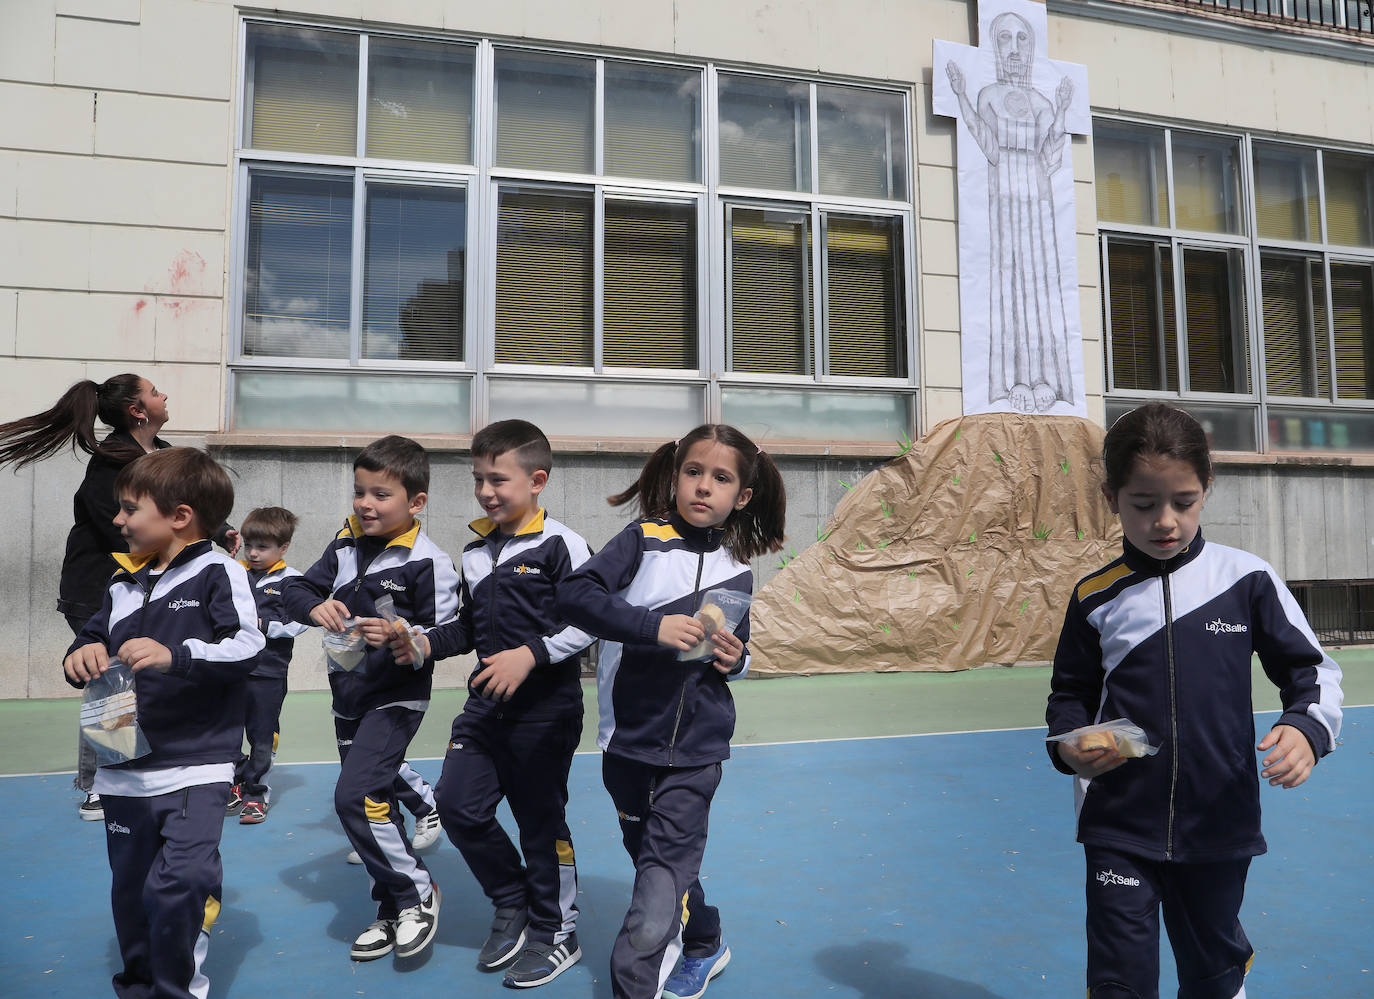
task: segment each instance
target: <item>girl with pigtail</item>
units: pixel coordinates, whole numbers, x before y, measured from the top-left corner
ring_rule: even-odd
[[[115,552],[128,553],[128,546],[113,519],[120,510],[113,486],[121,469],[146,453],[171,446],[157,435],[168,421],[167,396],[138,374],[122,373],[98,383],[88,379],[73,384],[50,409],[0,425],[0,466],[13,464],[16,469],[51,456],[68,446],[91,455],[83,480],[73,498],[74,523],[68,535],[61,571],[57,608],[76,635],[99,608],[110,577],[117,567],[111,556]],[[95,752],[80,739],[76,787],[87,794],[78,811],[83,819],[100,820],[104,816],[99,797],[90,792],[96,769]],[[234,554],[238,546],[237,533],[225,524],[213,539]],[[114,431],[97,441],[96,420]]]
[[[680,655],[706,642],[709,632],[700,617],[703,595],[714,588],[752,593],[753,581],[748,559],[780,549],[784,540],[785,490],[776,465],[747,436],[729,425],[702,425],[653,452],[635,485],[608,500],[613,506],[638,501],[641,515],[559,586],[558,606],[568,622],[602,639],[598,661],[599,745],[603,752],[603,781],[618,812],[624,845],[637,867],[632,900],[610,958],[615,999],[693,999],[730,961],[717,910],[706,903],[699,875],[706,842],[709,811],[734,729],[735,710],[727,682],[744,674],[748,664],[748,611],[736,627],[713,630],[705,656],[684,661]]]

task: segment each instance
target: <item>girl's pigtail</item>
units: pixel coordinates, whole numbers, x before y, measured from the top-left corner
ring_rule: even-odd
[[[785,487],[779,470],[768,454],[761,451],[757,454],[751,497],[747,505],[734,513],[728,533],[727,544],[733,555],[741,561],[747,561],[756,556],[778,551],[783,545],[785,538],[786,500]]]
[[[97,447],[94,427],[97,415],[99,386],[92,380],[83,380],[71,386],[51,408],[43,412],[0,425],[0,465],[13,463],[19,468],[52,455],[68,444],[92,455]]]
[[[637,481],[623,492],[608,497],[608,503],[613,506],[622,506],[636,499],[639,504],[639,517],[665,517],[671,514],[673,506],[673,487],[677,442],[670,442],[661,446],[651,454],[645,464]]]

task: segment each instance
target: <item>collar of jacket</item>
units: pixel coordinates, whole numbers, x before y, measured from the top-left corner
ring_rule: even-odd
[[[120,567],[116,572],[116,576],[122,575],[135,576],[154,562],[157,553],[136,556],[129,553],[112,553],[112,557]],[[199,555],[210,548],[211,542],[207,539],[201,539],[188,544],[173,558],[164,572]]]
[[[544,530],[545,510],[541,507],[527,524],[516,532],[513,536],[520,536],[538,534]],[[497,528],[496,524],[486,517],[482,517],[469,523],[470,529],[483,538],[488,538]]]
[[[1162,561],[1147,555],[1128,541],[1123,539],[1124,556],[1126,563],[1133,571],[1146,575],[1160,575],[1171,574],[1198,557],[1205,546],[1201,528],[1189,545],[1172,558]]]
[[[674,529],[683,539],[691,550],[699,552],[708,552],[720,549],[726,532],[720,527],[699,528],[690,524],[675,511],[669,518],[669,522]]]
[[[264,574],[270,573],[286,567],[286,562],[280,559],[274,564],[261,572]],[[249,572],[255,572],[251,568],[246,560],[240,559],[239,562]]]
[[[410,529],[387,542],[384,547],[398,546],[409,549],[413,548],[421,527],[419,520],[414,518]],[[336,540],[344,538],[351,538],[355,540],[369,540],[363,531],[359,518],[355,515],[350,515],[347,519],[345,525],[336,536]]]

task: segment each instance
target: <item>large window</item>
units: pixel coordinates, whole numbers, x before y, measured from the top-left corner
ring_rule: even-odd
[[[1219,448],[1374,451],[1374,157],[1311,146],[1105,120],[1096,123],[1094,144],[1104,292],[1109,418],[1148,397],[1171,397],[1203,419]]]
[[[491,420],[538,411],[558,434],[641,437],[707,420],[731,420],[765,438],[887,440],[914,433],[909,96],[901,89],[717,70],[712,65],[556,51],[504,43],[290,26],[247,19],[238,165],[240,243],[229,414],[232,427],[336,431],[412,375],[417,387],[388,409],[388,427],[465,434]],[[339,407],[275,404],[277,392],[314,400],[345,385]]]

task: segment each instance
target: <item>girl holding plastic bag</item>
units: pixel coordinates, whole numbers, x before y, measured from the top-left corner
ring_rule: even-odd
[[[1079,582],[1070,601],[1054,662],[1047,713],[1051,762],[1075,780],[1078,840],[1084,845],[1087,868],[1087,986],[1090,999],[1158,997],[1160,909],[1176,959],[1180,996],[1241,999],[1253,951],[1238,918],[1250,860],[1267,849],[1260,828],[1259,776],[1288,789],[1304,783],[1318,759],[1334,749],[1341,722],[1340,669],[1322,650],[1292,595],[1269,564],[1247,552],[1204,541],[1198,525],[1212,477],[1206,434],[1194,418],[1179,410],[1152,402],[1115,421],[1104,440],[1105,496],[1124,527],[1124,555]],[[1257,775],[1251,684],[1252,652],[1281,692],[1284,713],[1258,744],[1264,770]]]
[[[747,669],[748,615],[743,604],[753,587],[747,559],[782,547],[786,492],[775,464],[741,432],[726,425],[706,425],[658,449],[647,462],[637,483],[609,501],[615,506],[638,500],[643,518],[629,525],[558,587],[558,607],[571,624],[603,639],[598,662],[599,745],[603,750],[603,780],[619,814],[623,841],[637,868],[631,905],[612,950],[612,993],[618,999],[699,996],[730,959],[716,908],[706,904],[698,874],[706,843],[709,810],[734,728],[734,704],[726,682]],[[739,611],[732,627],[726,614]]]

